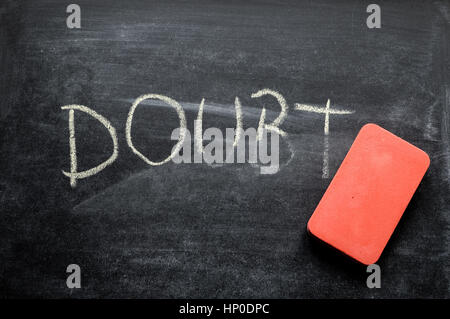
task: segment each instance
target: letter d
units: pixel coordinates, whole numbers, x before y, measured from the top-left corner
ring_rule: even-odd
[[[77,105],[68,105],[60,107],[64,110],[69,110],[69,142],[70,148],[71,170],[70,172],[61,171],[64,175],[70,178],[70,184],[73,188],[76,187],[77,179],[85,178],[96,174],[114,162],[118,155],[118,143],[115,129],[107,119],[91,109],[85,106]],[[77,172],[77,165],[76,144],[75,133],[74,114],[74,110],[79,110],[92,116],[106,127],[113,141],[113,154],[105,161],[93,168],[81,172]]]

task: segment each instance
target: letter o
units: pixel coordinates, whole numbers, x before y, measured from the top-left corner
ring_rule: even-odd
[[[139,97],[135,100],[131,107],[127,117],[126,126],[126,140],[128,145],[134,153],[138,156],[148,164],[154,166],[161,165],[171,160],[180,150],[184,142],[185,137],[186,123],[185,114],[183,109],[179,103],[173,99],[162,95],[154,94],[147,94]],[[149,159],[140,152],[135,148],[132,142],[131,135],[131,129],[133,117],[135,111],[137,107],[142,101],[148,99],[158,99],[165,102],[175,108],[177,112],[180,122],[180,133],[178,142],[172,150],[171,155],[162,161],[158,162],[154,162]]]

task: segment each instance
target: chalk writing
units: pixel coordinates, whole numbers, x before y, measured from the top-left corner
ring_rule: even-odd
[[[325,114],[324,131],[324,144],[323,161],[322,178],[328,178],[329,176],[329,116],[331,114],[337,114],[341,115],[354,113],[354,111],[346,110],[330,109],[330,100],[328,99],[327,103],[325,108],[312,106],[311,105],[301,104],[295,103],[295,110],[305,111],[317,113]]]
[[[280,128],[287,115],[288,105],[284,97],[278,92],[268,89],[263,89],[250,95],[254,98],[259,98],[268,95],[275,97],[281,109],[277,117],[270,123],[265,123],[266,117],[266,107],[262,108],[259,118],[258,129],[248,128],[244,131],[243,126],[242,106],[238,97],[235,98],[236,129],[226,128],[226,139],[220,130],[215,128],[210,128],[203,132],[203,115],[205,104],[205,98],[201,100],[198,110],[197,118],[194,122],[194,163],[202,163],[204,159],[207,164],[234,163],[234,149],[237,148],[237,162],[242,163],[246,162],[245,139],[249,137],[248,163],[257,164],[258,151],[256,145],[259,145],[259,157],[262,164],[271,164],[261,168],[261,174],[275,174],[279,171],[278,148],[278,136],[287,137],[287,133]],[[127,117],[125,131],[127,145],[137,156],[151,166],[163,165],[171,160],[176,163],[191,163],[190,140],[192,135],[187,131],[185,114],[182,106],[172,98],[157,94],[147,94],[139,97],[133,102]],[[64,110],[69,110],[69,137],[70,159],[70,172],[62,171],[64,175],[70,178],[70,186],[76,187],[77,179],[85,178],[96,174],[114,162],[118,155],[118,144],[116,130],[106,118],[89,108],[81,105],[68,105],[60,108]],[[171,135],[172,140],[178,140],[168,157],[159,162],[152,161],[140,152],[133,144],[131,131],[134,113],[139,104],[148,99],[160,100],[161,105],[172,107],[176,110],[179,120],[179,126]],[[95,167],[81,172],[77,172],[78,166],[76,148],[74,113],[75,109],[91,115],[106,127],[113,141],[113,153],[108,159]],[[337,115],[349,115],[355,111],[334,109],[330,107],[329,98],[325,107],[320,107],[296,103],[295,110],[325,114],[324,129],[324,144],[322,178],[329,178],[329,130],[330,114]],[[267,132],[271,130],[271,156],[268,155]],[[223,141],[226,141],[226,157],[223,157]],[[212,141],[204,148],[203,143],[204,139]],[[183,156],[179,156],[182,149]]]
[[[76,187],[76,180],[88,177],[96,174],[114,162],[118,155],[118,142],[115,128],[111,124],[107,119],[93,110],[85,106],[77,105],[68,105],[60,108],[64,110],[69,110],[69,140],[71,164],[71,169],[70,173],[62,171],[64,175],[70,178],[70,184],[73,188]],[[105,161],[93,168],[81,172],[77,172],[76,140],[75,138],[74,110],[78,110],[90,115],[96,119],[106,127],[113,141],[113,154]]]

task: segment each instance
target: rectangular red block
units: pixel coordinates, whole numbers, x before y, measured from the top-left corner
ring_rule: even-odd
[[[362,263],[367,265],[375,263],[379,258],[407,206],[430,164],[430,160],[427,154],[423,151],[375,124],[368,124],[363,126],[338,170],[310,219],[307,228],[310,233],[325,242]]]

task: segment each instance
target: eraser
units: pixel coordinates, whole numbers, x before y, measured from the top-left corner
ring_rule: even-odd
[[[365,265],[376,263],[430,164],[430,159],[425,152],[375,124],[367,124],[361,129],[338,170],[307,224],[308,230],[311,234]]]

